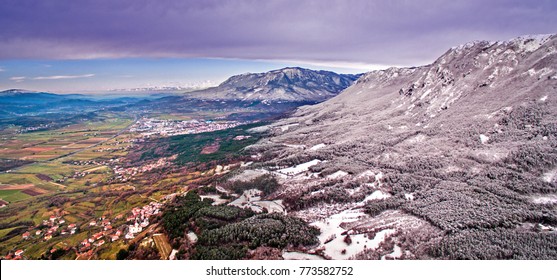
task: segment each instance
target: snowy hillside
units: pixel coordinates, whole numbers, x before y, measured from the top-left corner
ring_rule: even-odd
[[[337,258],[486,258],[557,259],[557,210],[555,170],[557,166],[557,35],[524,36],[503,42],[474,42],[450,49],[430,65],[412,68],[394,68],[366,73],[352,86],[334,98],[316,105],[301,107],[294,115],[275,124],[273,136],[251,147],[252,152],[261,156],[263,163],[256,166],[279,173],[309,162],[317,162],[304,171],[280,176],[282,187],[272,198],[283,200],[289,214],[298,216],[320,227],[332,236],[323,236],[321,256]]]

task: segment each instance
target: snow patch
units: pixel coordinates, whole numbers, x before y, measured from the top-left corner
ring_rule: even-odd
[[[481,135],[479,136],[481,144],[487,144],[489,140],[489,137],[483,134],[479,134]]]
[[[551,170],[543,174],[543,180],[548,183],[550,183],[554,182],[557,176],[557,168],[552,170]]]
[[[536,204],[553,204],[557,203],[557,195],[553,194],[549,194],[551,195],[537,196],[535,196],[531,198],[531,201]]]
[[[392,229],[386,229],[378,232],[373,239],[368,238],[367,233],[350,235],[351,244],[347,244],[344,240],[345,236],[341,234],[347,230],[340,226],[344,223],[357,221],[361,218],[367,216],[362,209],[350,209],[331,216],[324,220],[311,223],[311,225],[318,227],[321,231],[319,238],[321,244],[324,249],[323,253],[329,256],[333,259],[347,259],[361,252],[367,248],[370,249],[376,249],[380,243],[384,241],[385,237],[396,232]]]
[[[208,198],[213,200],[215,201],[211,204],[214,205],[218,205],[226,203],[229,200],[223,199],[219,196],[221,195],[217,195],[216,194],[212,195],[201,195],[200,197],[203,199]]]
[[[321,160],[315,159],[308,162],[297,165],[293,167],[286,168],[278,170],[277,172],[287,175],[295,175],[309,170],[310,167],[318,164],[322,162]]]
[[[194,232],[190,231],[189,233],[188,231],[187,237],[191,243],[196,243],[198,239],[198,237]]]
[[[539,101],[544,102],[547,100],[548,96],[546,95],[542,97],[539,99]]]
[[[269,201],[261,200],[261,196],[262,192],[257,189],[251,189],[243,192],[243,194],[235,200],[227,205],[235,206],[241,208],[250,208],[253,212],[261,213],[265,209],[270,213],[278,212],[279,213],[284,213],[286,214],[284,205],[282,204],[282,200],[277,200]]]
[[[261,191],[256,189],[251,189],[243,192],[242,195],[235,200],[228,204],[230,205],[239,207],[241,208],[245,206],[248,202],[253,201],[259,201],[260,199]]]
[[[337,179],[345,176],[349,174],[348,173],[344,171],[340,170],[336,172],[327,176],[328,179]]]
[[[406,200],[414,200],[414,194],[410,193],[405,193],[404,195]]]
[[[367,178],[365,177],[375,178],[375,173],[370,170],[367,170],[363,172],[356,177],[359,178]]]
[[[381,172],[379,172],[379,173],[375,175],[375,179],[376,181],[380,181],[384,176],[385,175]]]
[[[306,147],[305,145],[288,144],[283,144],[284,146],[294,148],[298,148],[302,149]]]
[[[386,193],[380,190],[377,190],[372,193],[372,194],[368,196],[362,201],[363,203],[374,200],[380,200],[385,199],[392,196],[388,193]]]
[[[552,35],[548,34],[543,34],[545,35],[534,35],[522,36],[515,39],[510,42],[517,43],[519,47],[519,51],[532,52],[540,48],[543,44],[547,42]]]
[[[395,245],[393,249],[393,252],[387,255],[383,256],[382,256],[381,260],[386,260],[387,256],[388,257],[395,259],[400,258],[402,256],[402,252],[401,248],[397,245]]]
[[[325,147],[327,146],[323,143],[320,144],[318,144],[311,147],[310,150],[315,151]]]
[[[284,132],[288,130],[292,127],[298,126],[300,124],[298,123],[293,123],[295,124],[291,124],[285,125],[280,127],[282,133],[283,132]]]

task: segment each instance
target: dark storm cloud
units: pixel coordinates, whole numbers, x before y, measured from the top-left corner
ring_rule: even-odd
[[[431,61],[451,46],[478,39],[499,40],[530,33],[553,33],[557,31],[557,1],[438,1],[434,0],[420,1],[296,1],[156,1],[136,0],[122,1],[106,0],[82,1],[2,0],[0,10],[0,59],[40,58],[54,59],[69,58],[160,57],[203,57],[360,62],[374,64],[392,64],[409,65]]]

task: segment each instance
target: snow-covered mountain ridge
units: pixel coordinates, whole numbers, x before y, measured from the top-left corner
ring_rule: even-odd
[[[392,258],[553,259],[557,258],[557,183],[555,174],[557,165],[557,35],[523,36],[503,42],[478,41],[450,49],[431,64],[412,68],[394,68],[366,73],[353,85],[335,97],[316,105],[300,107],[291,118],[283,119],[270,128],[273,135],[250,148],[253,153],[260,155],[262,163],[254,166],[277,174],[281,179],[282,189],[271,198],[282,199],[289,213],[316,225],[333,225],[331,217],[340,217],[346,221],[335,224],[339,229],[321,228],[324,235],[336,232],[349,235],[361,245],[341,243],[342,236],[323,236],[320,253],[336,258]],[[310,163],[315,163],[298,173],[284,174],[280,171]],[[379,242],[373,236],[383,236]]]
[[[262,73],[249,73],[233,76],[222,83],[217,87],[190,93],[186,96],[194,98],[229,100],[231,99],[238,100],[305,101],[321,102],[334,96],[352,84],[360,75],[337,74],[337,73],[326,71],[317,71],[301,68],[293,67],[295,68],[285,68]]]

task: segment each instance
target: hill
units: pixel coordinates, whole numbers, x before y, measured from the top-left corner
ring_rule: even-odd
[[[275,194],[291,209],[290,213],[318,225],[324,220],[330,225],[339,217],[344,221],[333,229],[323,226],[327,236],[321,236],[325,254],[335,258],[377,258],[382,257],[413,258],[484,259],[557,259],[557,58],[557,35],[521,37],[502,42],[478,41],[450,49],[430,65],[410,68],[394,68],[366,73],[352,86],[334,98],[316,105],[301,107],[292,117],[276,123],[272,129],[274,136],[251,147],[252,152],[262,154],[262,167],[282,177],[283,188]],[[352,240],[382,235],[385,239],[373,246],[354,248],[347,254],[340,254],[340,236],[327,240],[335,232],[352,235]]]

